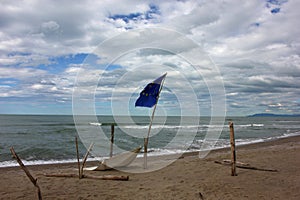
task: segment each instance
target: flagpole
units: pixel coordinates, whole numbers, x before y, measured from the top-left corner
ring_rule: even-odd
[[[160,96],[160,93],[162,89],[166,75],[168,74],[166,72],[161,84],[160,87],[156,102],[153,109],[152,114],[149,125],[147,136],[148,137],[144,138],[144,169],[147,169],[147,159],[148,147],[148,143],[151,129],[154,117],[154,114],[157,106],[158,100]]]

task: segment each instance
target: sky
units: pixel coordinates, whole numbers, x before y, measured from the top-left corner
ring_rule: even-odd
[[[12,1],[0,0],[0,114],[63,114],[136,115],[150,115],[151,109],[134,107],[134,102],[138,97],[140,92],[147,84],[166,72],[168,73],[159,99],[157,111],[157,115],[214,115],[243,116],[257,113],[300,114],[300,21],[300,0],[253,0],[249,1],[233,0],[202,0],[158,1],[124,0],[82,1],[18,0]]]

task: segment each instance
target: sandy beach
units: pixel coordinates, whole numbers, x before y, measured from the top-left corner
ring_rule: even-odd
[[[105,171],[88,171],[84,173],[97,176],[104,175],[120,175],[129,176],[129,181],[94,180],[94,179],[63,178],[45,177],[44,174],[59,173],[76,173],[77,163],[65,164],[33,166],[28,167],[33,176],[38,179],[38,183],[41,189],[43,199],[153,199],[203,199],[207,200],[212,199],[262,199],[300,199],[300,136],[296,136],[267,142],[247,145],[237,147],[237,160],[258,168],[271,169],[275,169],[279,172],[271,172],[237,168],[237,172],[238,176],[231,176],[231,167],[217,164],[213,161],[217,160],[230,159],[230,149],[222,149],[213,151],[204,159],[199,159],[197,153],[190,153],[185,155],[170,165],[160,170],[148,173],[134,174],[115,170]],[[0,168],[1,179],[0,180],[0,199],[37,199],[36,189],[25,174],[20,167],[11,167],[9,168]],[[89,167],[95,163],[88,163]]]

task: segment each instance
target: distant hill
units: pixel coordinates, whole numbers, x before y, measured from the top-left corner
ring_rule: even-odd
[[[293,115],[281,114],[265,113],[259,113],[251,115],[247,116],[249,117],[300,117],[300,114]]]

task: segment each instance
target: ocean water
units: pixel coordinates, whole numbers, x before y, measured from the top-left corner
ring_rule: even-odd
[[[17,166],[16,161],[11,157],[10,148],[13,146],[15,150],[22,159],[25,164],[38,164],[61,163],[72,162],[76,161],[75,137],[79,137],[79,150],[81,158],[85,154],[87,145],[92,141],[95,143],[92,156],[88,159],[100,159],[109,155],[111,124],[115,123],[114,130],[115,139],[114,154],[124,150],[130,150],[139,146],[143,146],[143,139],[147,134],[150,117],[130,117],[132,121],[128,121],[128,117],[118,117],[118,120],[111,116],[98,116],[97,121],[89,121],[88,117],[75,125],[73,116],[35,115],[0,115],[0,167],[11,166]],[[236,140],[236,145],[261,142],[278,138],[300,135],[300,117],[229,117],[220,125],[211,125],[211,117],[192,118],[194,117],[178,117],[170,116],[168,117],[156,117],[152,126],[149,143],[149,156],[177,153],[181,153],[189,151],[198,151],[202,149],[205,142],[205,149],[213,149],[222,148],[230,145],[228,122],[233,120]],[[221,130],[220,137],[211,139],[208,134],[214,134]],[[104,135],[99,134],[101,131]]]

